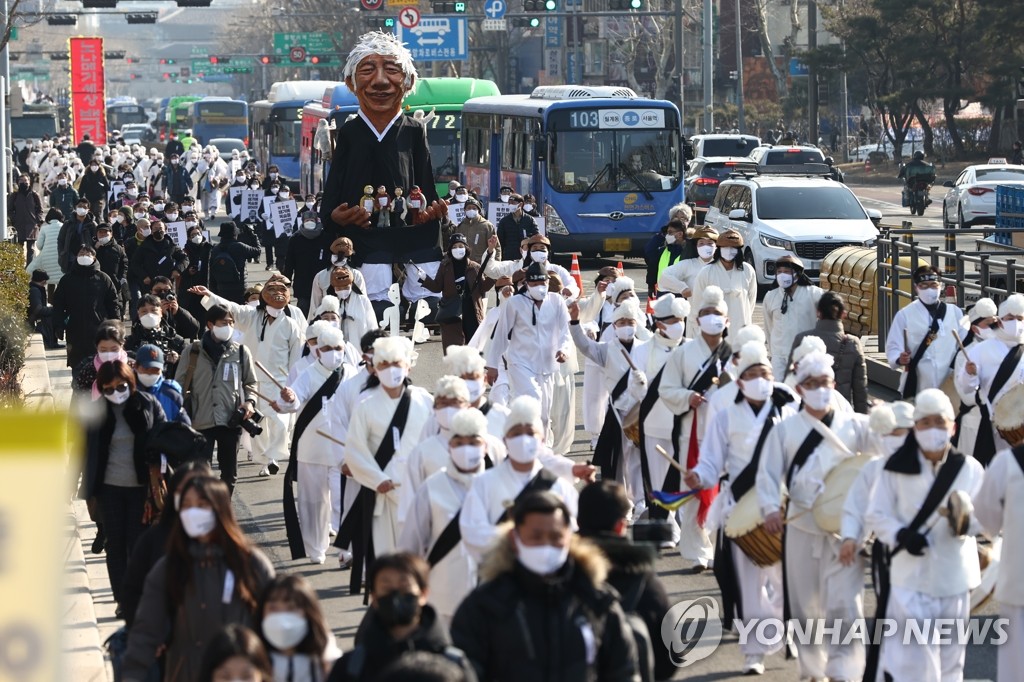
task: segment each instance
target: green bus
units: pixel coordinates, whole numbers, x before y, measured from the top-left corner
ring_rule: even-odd
[[[470,99],[484,96],[501,95],[497,85],[489,80],[469,78],[418,78],[413,90],[403,100],[403,109],[410,115],[419,110],[427,114],[433,110],[435,115],[427,124],[427,135],[436,188],[439,196],[444,197],[448,192],[448,183],[452,180],[460,180],[461,164],[461,146],[460,142],[462,109],[465,102]]]
[[[199,96],[176,96],[170,98],[167,108],[168,129],[174,131],[180,136],[184,130],[192,128],[193,124],[191,112],[192,108],[190,104],[201,99]]]

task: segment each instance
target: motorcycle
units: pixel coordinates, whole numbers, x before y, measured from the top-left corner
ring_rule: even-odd
[[[934,175],[918,175],[907,179],[903,190],[902,199],[902,206],[910,208],[911,215],[923,216],[925,208],[932,203],[929,194],[934,179]]]

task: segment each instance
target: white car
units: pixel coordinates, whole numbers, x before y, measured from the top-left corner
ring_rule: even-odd
[[[943,186],[949,188],[943,199],[943,220],[946,227],[968,228],[976,224],[994,224],[996,212],[996,187],[1000,185],[1024,186],[1024,166],[1001,163],[999,164],[982,164],[969,166],[962,171],[955,181],[945,182]]]
[[[758,285],[766,286],[774,281],[776,260],[785,255],[796,255],[804,262],[808,278],[817,281],[823,259],[834,249],[846,246],[873,246],[879,234],[875,221],[881,220],[881,212],[864,208],[850,189],[842,184],[827,178],[802,175],[759,175],[743,178],[731,178],[721,183],[714,201],[705,219],[705,224],[715,226],[720,233],[729,228],[737,229],[744,238],[744,259],[756,269]]]

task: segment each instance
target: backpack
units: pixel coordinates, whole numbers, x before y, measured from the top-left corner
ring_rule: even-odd
[[[242,284],[242,277],[241,272],[235,260],[226,249],[219,249],[211,255],[210,274],[211,280],[215,282],[222,287]]]
[[[637,651],[637,669],[643,682],[652,682],[654,678],[654,655],[652,639],[646,623],[636,611],[647,583],[647,576],[645,575],[638,585],[627,594],[621,595],[621,606],[624,612],[626,621],[632,632]]]

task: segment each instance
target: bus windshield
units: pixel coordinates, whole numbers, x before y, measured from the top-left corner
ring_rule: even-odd
[[[297,159],[299,155],[301,134],[301,121],[289,121],[277,119],[272,121],[271,145],[270,152],[271,156],[291,156]]]
[[[195,106],[199,120],[214,124],[246,124],[247,120],[246,106],[244,102],[226,101],[214,101],[210,102],[197,102]]]
[[[552,138],[550,153],[548,180],[552,188],[559,192],[583,192],[660,191],[671,190],[678,185],[680,178],[678,159],[678,130],[661,129],[657,130],[597,130],[558,132]]]

